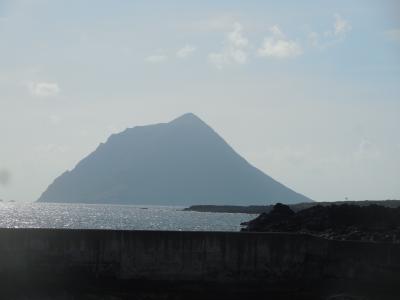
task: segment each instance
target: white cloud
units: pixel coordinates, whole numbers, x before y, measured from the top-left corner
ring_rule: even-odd
[[[59,85],[57,83],[53,82],[29,82],[28,84],[28,88],[30,92],[33,96],[42,97],[49,97],[58,95],[60,91]]]
[[[236,63],[241,64],[245,64],[247,61],[247,54],[244,50],[240,49],[231,49],[230,54],[232,60]]]
[[[243,26],[237,22],[233,24],[233,28],[227,35],[225,39],[223,48],[220,52],[212,53],[208,54],[208,60],[218,68],[221,69],[223,66],[231,64],[246,64],[248,57],[247,50],[249,43],[248,39],[243,35]]]
[[[341,17],[339,14],[335,14],[334,17],[335,18],[334,25],[334,35],[339,36],[343,36],[352,29],[352,28],[349,22]]]
[[[155,63],[153,64],[161,63],[165,62],[168,58],[166,55],[162,54],[157,54],[159,55],[152,55],[145,58],[145,61],[149,63]]]
[[[270,28],[271,36],[267,37],[264,41],[262,45],[257,51],[259,56],[266,57],[277,58],[281,59],[295,57],[301,55],[303,52],[302,48],[297,42],[293,40],[287,39],[281,30],[277,25]]]
[[[387,39],[389,39],[391,41],[400,42],[400,28],[396,28],[394,29],[388,30],[384,32],[385,35]]]
[[[186,58],[193,54],[196,50],[195,46],[187,45],[177,51],[176,56],[179,58]]]
[[[233,24],[233,29],[232,31],[228,33],[228,40],[231,45],[237,48],[243,48],[247,46],[248,45],[248,41],[243,35],[243,28],[241,24],[236,22],[236,23]]]
[[[343,41],[348,32],[352,30],[351,24],[346,20],[338,14],[334,14],[334,20],[333,25],[331,30],[326,31],[323,33],[311,32],[308,36],[312,46],[318,48],[322,49],[327,48],[336,44]]]
[[[273,26],[269,29],[272,34],[276,37],[279,38],[283,38],[285,37],[283,33],[280,28],[276,25]]]

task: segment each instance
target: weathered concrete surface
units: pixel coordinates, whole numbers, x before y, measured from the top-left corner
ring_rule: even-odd
[[[200,286],[208,286],[219,299],[218,289],[241,290],[246,296],[246,289],[254,294],[264,294],[273,291],[286,291],[292,300],[294,294],[300,299],[326,299],[330,295],[346,293],[368,297],[363,299],[400,299],[400,245],[393,244],[331,241],[300,234],[214,232],[123,231],[99,230],[11,229],[0,229],[0,286],[0,300],[2,292],[11,295],[22,288],[28,293],[42,289],[59,287],[70,292],[78,288],[83,289],[90,286],[97,290],[105,289],[109,291],[118,290],[128,294],[131,287],[139,288],[149,286],[155,289],[168,282],[173,285],[179,283],[176,288],[185,287],[186,291],[195,290]],[[244,295],[236,292],[228,297]],[[210,299],[210,295],[202,295]]]

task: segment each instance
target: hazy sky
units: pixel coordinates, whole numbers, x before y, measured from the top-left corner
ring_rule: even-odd
[[[195,113],[217,131],[247,160],[282,183],[316,200],[371,199],[400,198],[400,5],[394,1],[270,1],[117,1],[0,0],[0,198],[27,201],[35,201],[52,180],[92,151],[111,134],[133,126],[168,121],[186,112]]]

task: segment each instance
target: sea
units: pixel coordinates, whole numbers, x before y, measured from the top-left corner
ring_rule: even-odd
[[[183,211],[184,207],[133,205],[82,204],[28,203],[22,203],[0,202],[0,228],[59,228],[82,229],[106,229],[129,230],[159,230],[190,231],[238,231],[242,228],[239,223],[253,219],[257,215],[232,213],[215,213]]]

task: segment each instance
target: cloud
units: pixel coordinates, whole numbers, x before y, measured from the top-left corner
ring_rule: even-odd
[[[58,84],[53,82],[29,82],[28,84],[28,88],[31,94],[32,95],[38,97],[50,97],[58,95],[60,93],[60,89]]]
[[[400,42],[400,28],[396,28],[394,29],[388,30],[384,32],[385,37],[389,40],[392,41],[396,42]]]
[[[338,14],[334,14],[334,20],[333,24],[332,29],[328,30],[323,33],[311,32],[308,36],[312,46],[317,48],[324,49],[332,46],[344,40],[346,36],[352,29],[351,24],[346,20]]]
[[[187,45],[177,51],[176,56],[179,58],[186,58],[193,54],[196,50],[195,46]]]
[[[228,40],[231,45],[237,48],[243,48],[247,46],[248,45],[248,41],[243,35],[243,28],[241,24],[239,23],[234,23],[233,25],[233,29],[232,31],[228,33]]]
[[[162,54],[158,54],[156,55],[152,55],[145,58],[145,61],[149,63],[156,64],[165,62],[168,58],[166,55]]]
[[[232,30],[227,34],[225,39],[223,48],[220,52],[210,53],[208,56],[208,60],[218,68],[221,69],[226,65],[233,64],[246,64],[248,57],[247,50],[249,43],[248,39],[243,35],[243,28],[240,23],[236,22],[233,26]]]
[[[335,14],[334,17],[335,21],[334,22],[334,30],[333,32],[335,36],[343,36],[352,29],[352,28],[349,22],[341,17],[339,14]]]
[[[7,186],[9,184],[11,177],[11,175],[9,171],[5,169],[0,169],[0,185],[3,186]]]
[[[261,47],[257,51],[258,55],[262,57],[268,57],[282,59],[295,57],[301,55],[303,52],[302,47],[296,41],[292,40],[286,38],[284,34],[278,26],[275,25],[270,28],[271,36],[265,38],[263,43]]]

